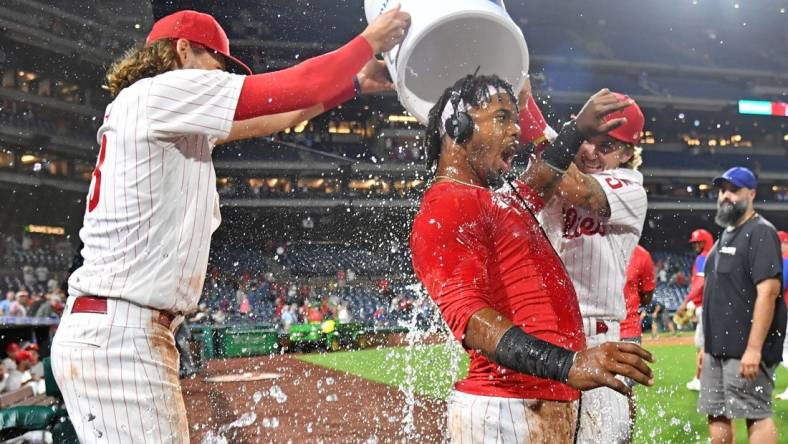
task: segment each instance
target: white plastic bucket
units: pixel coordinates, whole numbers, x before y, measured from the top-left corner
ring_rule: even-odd
[[[410,13],[412,20],[411,26],[403,42],[383,55],[403,106],[423,124],[427,123],[429,111],[445,89],[467,74],[472,74],[479,66],[479,74],[495,74],[511,83],[516,93],[520,90],[528,73],[529,63],[528,49],[523,34],[507,13],[501,0],[365,0],[365,11],[368,22],[383,12],[401,3],[402,11]]]

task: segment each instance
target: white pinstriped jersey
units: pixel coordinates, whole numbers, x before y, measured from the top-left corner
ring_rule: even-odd
[[[553,198],[540,214],[540,221],[565,265],[574,285],[583,316],[603,319],[624,320],[626,309],[623,290],[626,280],[626,269],[633,251],[640,238],[647,211],[647,198],[641,172],[625,168],[618,168],[590,175],[599,182],[607,197],[611,211],[610,217],[604,218],[591,211],[569,205],[558,197]]]
[[[81,238],[85,245],[83,250],[84,264],[69,278],[69,295],[76,296],[85,294],[121,298],[143,306],[174,312],[189,312],[196,308],[205,278],[211,235],[221,222],[215,173],[211,156],[216,141],[229,135],[244,77],[217,70],[184,69],[172,71],[138,81],[123,90],[107,108],[103,124],[97,133],[101,149],[90,187]]]

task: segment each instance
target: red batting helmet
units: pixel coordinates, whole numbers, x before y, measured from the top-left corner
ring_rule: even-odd
[[[704,229],[695,229],[691,234],[689,241],[691,243],[696,243],[698,242],[703,243],[703,249],[704,251],[708,249],[712,246],[713,242],[713,238],[712,234],[708,231]]]
[[[788,243],[788,232],[784,231],[780,230],[782,231],[778,231],[778,236],[782,244],[783,243]]]
[[[635,102],[633,104],[621,110],[607,115],[604,119],[606,121],[623,117],[627,119],[625,123],[617,128],[610,131],[608,135],[620,141],[630,144],[635,145],[640,141],[644,126],[645,118],[639,106]],[[620,93],[612,92],[620,101],[630,100],[632,98]]]
[[[248,66],[230,54],[229,40],[225,32],[217,21],[210,15],[191,10],[182,10],[164,17],[155,22],[146,40],[147,45],[164,38],[175,39],[182,38],[206,47],[222,55],[228,61],[228,65],[234,65],[246,74],[252,73]]]

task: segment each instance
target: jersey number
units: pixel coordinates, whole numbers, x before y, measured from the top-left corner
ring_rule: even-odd
[[[615,190],[616,189],[623,187],[626,183],[617,179],[613,177],[607,177],[605,180],[610,187],[610,188]]]
[[[92,174],[94,185],[90,192],[88,206],[88,212],[92,212],[97,206],[100,198],[101,180],[102,175],[100,169],[102,167],[105,157],[107,140],[105,135],[103,134],[97,164]]]

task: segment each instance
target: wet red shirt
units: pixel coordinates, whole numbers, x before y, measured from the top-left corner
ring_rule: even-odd
[[[620,329],[620,338],[634,338],[641,337],[642,333],[640,317],[638,310],[640,303],[640,292],[644,293],[654,291],[655,287],[655,274],[653,261],[648,251],[639,245],[636,245],[629,263],[627,271],[624,292],[627,313],[625,320],[621,322]]]
[[[528,333],[557,345],[577,351],[586,347],[578,301],[571,282],[560,260],[536,221],[510,189],[494,192],[490,190],[451,182],[438,182],[426,192],[415,220],[410,242],[415,273],[436,303],[453,334],[461,343],[469,319],[478,310],[489,307],[504,315]],[[580,392],[558,382],[526,375],[499,366],[475,351],[470,350],[470,367],[467,377],[456,384],[456,389],[467,393],[488,396],[556,400],[577,400]],[[523,182],[515,182],[516,189],[536,213],[544,202]]]

